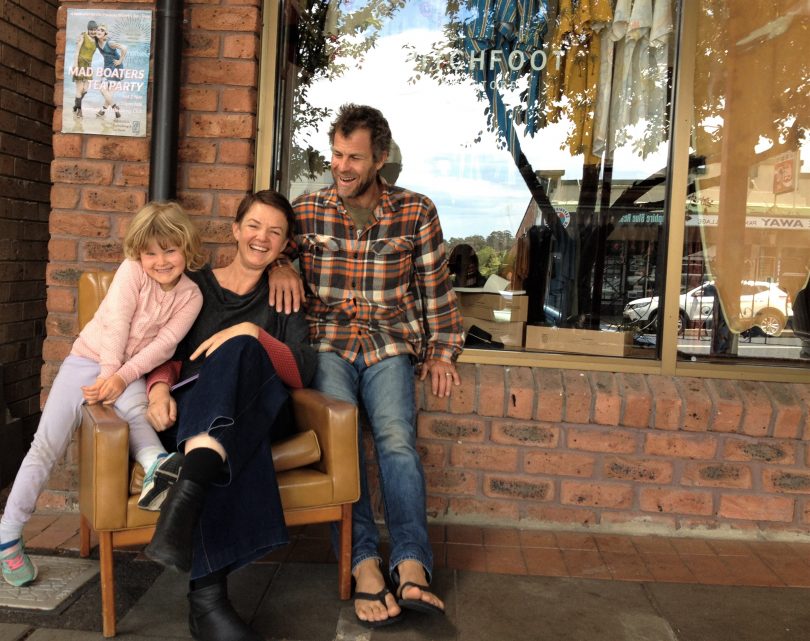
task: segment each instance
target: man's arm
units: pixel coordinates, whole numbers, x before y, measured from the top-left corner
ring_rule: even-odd
[[[298,312],[305,296],[305,292],[302,279],[297,270],[293,267],[292,262],[287,256],[281,256],[274,263],[268,273],[269,295],[269,305],[275,308],[278,313],[287,313]]]

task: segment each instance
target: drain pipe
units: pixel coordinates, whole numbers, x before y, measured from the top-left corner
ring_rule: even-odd
[[[181,65],[182,39],[183,0],[158,0],[156,10],[156,28],[155,33],[152,131],[150,157],[149,200],[167,200],[176,198],[177,188],[177,159],[179,116],[180,72]]]

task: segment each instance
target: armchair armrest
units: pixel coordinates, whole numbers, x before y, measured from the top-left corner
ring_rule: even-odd
[[[95,530],[112,530],[125,528],[127,524],[127,503],[129,496],[129,449],[128,445],[129,425],[117,415],[111,407],[97,404],[83,406],[79,435],[80,477],[79,495],[80,511]]]
[[[300,431],[311,430],[315,431],[323,454],[319,463],[314,466],[334,479],[334,503],[355,502],[360,496],[357,421],[358,413],[355,405],[329,397],[314,389],[305,388],[292,390],[293,409],[297,427]]]

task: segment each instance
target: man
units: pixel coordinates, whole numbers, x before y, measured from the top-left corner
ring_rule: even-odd
[[[362,400],[374,439],[391,547],[389,570],[396,594],[389,593],[380,567],[379,533],[374,523],[361,447],[361,497],[353,511],[352,573],[356,582],[355,611],[358,619],[371,628],[398,621],[403,608],[443,614],[444,604],[429,588],[433,560],[427,532],[424,474],[416,447],[416,413],[414,363],[420,363],[420,380],[430,377],[432,393],[445,398],[460,381],[454,363],[464,345],[461,318],[450,282],[437,210],[428,197],[388,184],[379,174],[387,160],[392,136],[387,121],[376,108],[346,104],[330,129],[332,186],[295,200],[298,259],[305,284],[310,337],[318,352],[318,372],[312,385],[329,395],[358,404]],[[279,310],[297,308],[302,281],[287,262],[274,268],[270,275],[271,301]]]
[[[82,107],[82,102],[90,87],[93,78],[92,69],[92,59],[96,49],[96,42],[95,38],[98,25],[94,20],[90,20],[87,25],[87,31],[80,34],[76,44],[76,56],[75,63],[71,71],[75,86],[73,113],[74,118],[79,119],[83,118]]]

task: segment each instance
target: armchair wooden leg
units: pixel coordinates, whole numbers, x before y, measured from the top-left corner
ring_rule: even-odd
[[[82,514],[80,517],[80,556],[84,558],[88,557],[90,553],[91,541],[91,529],[87,520]]]
[[[344,504],[341,509],[342,516],[340,524],[340,539],[338,565],[339,579],[339,598],[343,600],[349,599],[351,595],[351,560],[352,538],[352,504]]]
[[[111,531],[101,531],[99,535],[100,581],[101,586],[103,637],[114,637],[116,633],[115,595],[114,586],[113,536]]]

